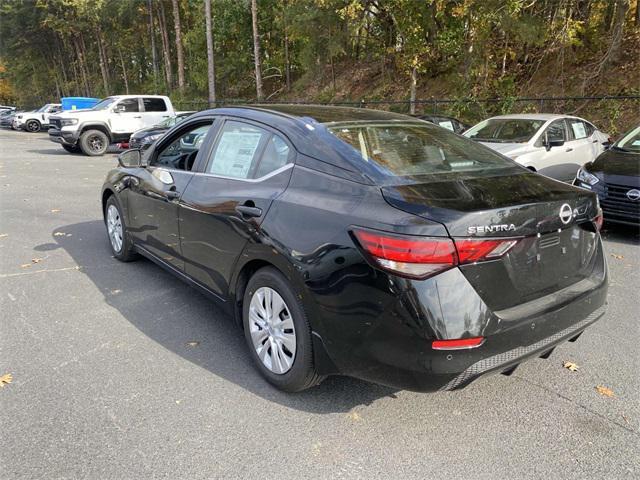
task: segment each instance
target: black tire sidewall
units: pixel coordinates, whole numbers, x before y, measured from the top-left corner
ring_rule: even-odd
[[[315,384],[311,379],[317,377],[313,363],[313,357],[311,335],[311,329],[302,305],[286,278],[274,267],[265,267],[256,272],[250,279],[245,292],[242,311],[244,334],[251,357],[261,374],[271,383],[280,389],[289,392],[295,392],[303,390]],[[296,352],[293,365],[289,371],[283,374],[276,374],[267,369],[262,363],[255,350],[251,337],[249,325],[249,308],[252,296],[259,287],[269,287],[277,291],[284,300],[289,310],[293,320],[296,336]]]
[[[25,126],[25,130],[31,133],[36,133],[40,131],[41,129],[41,123],[36,120],[30,120],[26,122]],[[37,129],[31,130],[29,127],[30,124],[35,124],[39,127]]]
[[[80,147],[82,151],[85,155],[92,156],[102,156],[107,151],[109,144],[109,139],[107,135],[103,132],[99,130],[87,130],[81,134],[79,142]],[[103,150],[99,152],[95,152],[89,147],[88,142],[89,138],[94,135],[102,136],[105,146]]]

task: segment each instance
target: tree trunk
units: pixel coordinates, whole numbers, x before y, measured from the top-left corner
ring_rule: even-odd
[[[101,72],[103,83],[104,92],[104,96],[109,96],[109,78],[106,53],[104,49],[103,42],[103,38],[102,33],[99,26],[96,26],[96,37],[98,42],[99,60]]]
[[[154,93],[157,93],[158,85],[158,63],[156,46],[155,41],[154,26],[153,17],[152,0],[148,0],[149,20],[149,32],[151,45],[152,57],[152,64],[154,80],[154,86],[156,90]]]
[[[638,0],[636,3],[635,18],[635,26],[640,26],[640,0]]]
[[[415,116],[416,110],[416,98],[417,76],[417,66],[413,66],[411,73],[410,96],[410,114]]]
[[[215,80],[215,69],[214,46],[211,12],[211,0],[205,0],[205,10],[206,32],[207,54],[207,59],[208,87],[209,93],[208,102],[210,108],[214,108],[216,103]]]
[[[183,90],[185,86],[184,63],[184,55],[182,41],[180,18],[179,5],[178,0],[172,0],[174,21],[176,50],[178,67],[178,89]]]
[[[168,89],[173,89],[173,78],[170,43],[166,23],[166,19],[163,2],[159,2],[160,8],[157,12],[158,18],[158,22],[160,27],[164,61],[165,65],[165,75]]]
[[[629,0],[616,0],[615,9],[615,16],[613,21],[612,36],[610,51],[610,62],[618,61],[620,53],[623,37],[625,18],[627,12],[629,8]]]
[[[284,44],[285,66],[285,71],[286,89],[288,93],[291,91],[291,68],[289,52],[289,48],[288,27],[286,13],[286,4],[284,13],[283,11],[284,27]]]
[[[122,71],[123,79],[125,87],[125,90],[126,94],[129,94],[129,88],[127,75],[127,71],[125,65],[124,59],[122,53],[122,49],[118,48],[119,55]]]
[[[260,101],[263,99],[263,90],[261,70],[260,47],[260,40],[258,28],[257,3],[256,0],[251,0],[252,25],[253,29],[254,56],[257,100]]]

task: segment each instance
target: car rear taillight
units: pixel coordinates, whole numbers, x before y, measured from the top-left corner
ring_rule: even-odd
[[[401,276],[420,279],[424,279],[458,265],[499,258],[508,252],[518,241],[513,239],[453,239],[445,237],[432,237],[397,235],[384,232],[355,228],[353,233],[361,247],[378,266]]]
[[[471,338],[460,339],[438,340],[434,340],[432,343],[432,348],[435,350],[457,350],[475,348],[480,346],[484,343],[485,339],[484,337],[473,337]]]

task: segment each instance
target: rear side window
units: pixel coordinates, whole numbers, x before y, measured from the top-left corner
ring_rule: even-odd
[[[587,125],[583,121],[576,119],[569,119],[567,120],[573,139],[577,140],[587,138],[590,134],[588,131]]]
[[[221,131],[207,167],[207,172],[212,174],[241,179],[254,178],[259,178],[285,165],[289,157],[289,147],[282,138],[264,129],[246,123],[234,121],[226,121]]]
[[[495,169],[514,168],[513,162],[474,142],[451,133],[444,129],[416,123],[399,124],[395,123],[356,122],[347,124],[332,124],[328,130],[354,149],[363,162],[375,167],[378,172],[388,177],[429,174],[475,172],[474,176],[493,175]]]
[[[167,111],[167,108],[165,102],[162,98],[156,98],[144,97],[143,100],[144,110],[147,112],[163,112]]]

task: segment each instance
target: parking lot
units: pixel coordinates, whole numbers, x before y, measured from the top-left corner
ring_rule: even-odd
[[[268,478],[434,478],[583,478],[587,477],[636,478],[640,475],[640,361],[637,344],[640,331],[640,237],[632,229],[606,226],[603,234],[610,271],[609,309],[607,315],[574,343],[562,344],[548,360],[536,359],[521,366],[512,376],[485,377],[462,391],[428,394],[399,391],[343,377],[330,378],[318,387],[299,394],[284,394],[265,383],[252,365],[241,334],[204,296],[146,260],[124,264],[111,257],[100,212],[100,188],[106,172],[117,163],[113,154],[97,158],[69,154],[40,134],[1,130],[0,141],[0,376],[11,373],[12,381],[0,388],[0,478]],[[576,363],[577,372],[563,367],[565,361]]]

